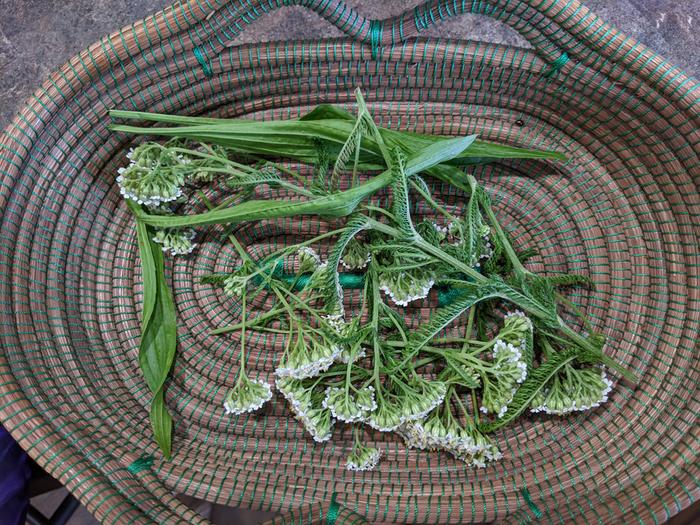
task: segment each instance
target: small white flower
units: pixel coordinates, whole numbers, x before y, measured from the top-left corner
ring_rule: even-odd
[[[320,267],[321,263],[320,257],[314,249],[308,246],[302,246],[297,251],[296,257],[298,262],[299,269],[299,273],[311,273]]]
[[[234,388],[230,390],[225,399],[224,403],[224,407],[226,414],[233,414],[237,415],[249,412],[253,412],[262,407],[265,403],[271,399],[272,395],[271,385],[263,381],[254,380],[250,380],[247,376],[243,375]]]
[[[166,229],[158,229],[155,234],[152,240],[157,243],[162,245],[162,250],[173,256],[180,255],[185,255],[191,253],[198,244],[192,242],[196,234],[195,230],[191,228],[168,228]]]
[[[369,471],[374,469],[377,465],[381,457],[381,451],[375,448],[369,447],[356,443],[356,444],[352,452],[348,458],[346,465],[347,470],[354,471]]]

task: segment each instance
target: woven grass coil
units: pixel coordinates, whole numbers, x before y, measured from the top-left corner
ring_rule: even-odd
[[[207,523],[173,496],[179,492],[214,502],[281,513],[274,523],[660,523],[700,498],[700,366],[698,338],[700,331],[700,92],[697,82],[640,44],[611,27],[575,0],[433,0],[388,20],[370,20],[338,0],[185,0],[101,39],[50,76],[0,137],[0,420],[39,464],[63,482],[102,523]],[[167,267],[178,313],[179,349],[165,398],[175,417],[174,457],[166,461],[158,452],[148,424],[149,392],[138,370],[140,291],[138,251],[132,220],[114,180],[133,138],[107,131],[109,108],[262,119],[297,117],[323,101],[353,107],[353,89],[360,85],[373,115],[381,126],[447,135],[477,133],[485,140],[566,153],[568,163],[512,161],[470,167],[491,193],[496,211],[521,246],[535,246],[539,254],[530,263],[536,271],[584,273],[594,279],[596,291],[576,291],[570,296],[609,338],[606,352],[641,377],[638,385],[618,380],[609,403],[593,412],[562,418],[531,417],[496,434],[505,459],[484,469],[470,470],[444,454],[411,452],[394,439],[368,434],[386,453],[376,472],[348,473],[343,460],[353,442],[348,431],[326,444],[315,444],[289,415],[280,397],[260,414],[233,418],[224,414],[221,400],[237,374],[237,335],[212,337],[209,330],[237,320],[237,305],[215,288],[199,284],[200,276],[232,268],[235,256],[210,235],[195,254]],[[289,4],[311,9],[346,34],[338,39],[230,45],[251,22]],[[421,37],[424,29],[467,12],[490,16],[516,29],[533,49]],[[247,226],[240,232],[251,250],[266,251],[293,238],[315,232],[312,219]],[[252,333],[249,362],[260,377],[272,376],[275,342]]]

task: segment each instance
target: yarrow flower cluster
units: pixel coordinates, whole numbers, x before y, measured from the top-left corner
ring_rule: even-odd
[[[196,246],[196,243],[192,242],[196,235],[195,229],[189,228],[167,228],[156,230],[153,241],[162,245],[162,250],[174,256],[188,254],[192,252]]]
[[[290,378],[285,378],[278,380],[277,385],[280,391],[287,400],[294,415],[302,424],[316,442],[323,442],[328,441],[331,437],[333,425],[333,421],[331,411],[321,406],[315,398],[317,395],[311,388],[304,385],[302,381]]]
[[[156,144],[147,143],[130,150],[127,156],[130,161],[129,166],[119,168],[117,180],[122,196],[143,205],[156,206],[162,203],[171,202],[179,198],[182,194],[182,188],[186,180],[187,169],[182,169],[188,162],[184,157],[171,154],[168,149]]]
[[[519,384],[523,383],[526,379],[528,374],[528,365],[524,358],[525,347],[532,333],[533,326],[531,320],[520,311],[506,313],[503,327],[493,345],[492,350],[492,367],[488,378],[484,380],[484,388],[480,410],[485,414],[494,413],[498,419],[503,417],[506,413]]]
[[[341,347],[317,335],[298,333],[293,344],[288,349],[275,372],[278,377],[288,377],[299,379],[314,377],[327,370],[336,360],[342,352]]]
[[[224,292],[231,297],[242,297],[244,292],[252,278],[255,269],[246,261],[241,266],[231,273],[224,279],[223,286]]]
[[[313,248],[306,246],[302,246],[297,251],[296,257],[298,262],[298,271],[300,274],[307,273],[312,273],[322,264],[319,256]]]
[[[430,273],[419,270],[415,270],[410,272],[402,271],[388,271],[381,274],[379,280],[380,288],[396,305],[403,306],[407,306],[410,302],[427,297],[429,292],[435,283],[435,277]]]
[[[354,393],[345,388],[341,387],[328,388],[322,404],[323,408],[328,408],[335,419],[348,423],[363,421],[367,418],[368,414],[377,408],[377,404],[374,395],[374,389],[371,385]]]
[[[272,395],[271,385],[263,381],[249,379],[245,373],[241,370],[241,375],[236,384],[228,393],[224,402],[224,408],[227,414],[239,415],[248,412],[253,412],[262,407],[265,403],[271,399]]]
[[[398,431],[409,448],[415,448],[425,450],[444,450],[450,453],[455,457],[471,466],[485,467],[487,462],[500,459],[502,455],[493,441],[469,424],[463,426],[452,417],[446,419],[436,412],[424,421],[415,421],[404,424]]]
[[[356,442],[351,453],[348,457],[346,465],[347,470],[354,471],[369,471],[374,469],[377,465],[381,457],[381,452],[379,449],[365,446],[358,442]]]
[[[612,389],[613,383],[607,376],[604,369],[591,367],[576,368],[568,364],[536,395],[531,404],[531,411],[535,413],[540,412],[556,415],[560,415],[589,410],[597,407],[608,400],[608,396]]]
[[[371,254],[367,247],[353,237],[346,246],[341,259],[340,262],[343,267],[349,270],[358,270],[366,268],[371,260]]]
[[[429,381],[419,377],[414,377],[403,392],[401,409],[402,422],[424,419],[430,412],[443,403],[447,392],[447,386],[444,382],[436,380]]]

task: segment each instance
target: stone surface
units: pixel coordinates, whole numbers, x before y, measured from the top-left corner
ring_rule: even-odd
[[[169,5],[172,0],[0,0],[0,124],[0,128],[4,127],[24,101],[52,70],[103,35]],[[586,5],[598,14],[696,77],[700,74],[700,32],[695,28],[700,22],[700,0],[587,0]],[[294,38],[314,38],[324,36],[339,36],[340,32],[318,16],[299,7],[289,7],[259,19],[241,36],[240,41],[253,41]],[[466,15],[429,29],[426,33],[436,36],[478,39],[515,45],[527,45],[521,37],[511,28],[482,16]],[[347,0],[348,4],[376,19],[396,14],[421,2],[421,0]]]
[[[0,129],[6,125],[25,100],[50,72],[101,36],[169,5],[172,0],[0,0],[0,125]],[[586,5],[600,16],[696,77],[700,75],[700,34],[696,27],[700,22],[700,0],[585,0]],[[298,7],[290,7],[260,19],[251,25],[238,41],[245,42],[297,38],[340,37],[340,32],[318,16]],[[475,39],[514,45],[528,46],[526,42],[511,28],[484,17],[466,15],[429,29],[426,33],[434,36]],[[396,14],[421,2],[421,0],[345,0],[368,17],[383,18]],[[191,505],[217,523],[255,523],[262,515],[189,501]],[[71,521],[70,525],[85,525],[97,523],[82,508]],[[52,510],[53,500],[46,498],[46,513]],[[60,501],[59,494],[53,499]]]

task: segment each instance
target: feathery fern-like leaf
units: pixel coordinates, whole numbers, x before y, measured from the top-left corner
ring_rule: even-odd
[[[564,273],[566,274],[556,274],[543,276],[541,277],[553,286],[557,287],[570,286],[580,286],[595,290],[595,285],[589,276],[576,274]]]
[[[405,172],[404,163],[405,159],[403,153],[397,149],[393,151],[394,157],[394,162],[391,169],[394,177],[391,185],[392,195],[391,211],[396,219],[397,223],[396,225],[401,232],[409,237],[416,236],[417,234],[411,219],[408,180]]]
[[[338,274],[338,266],[347,245],[358,233],[369,227],[365,215],[358,215],[358,216],[350,218],[346,224],[343,232],[339,237],[328,257],[327,264],[325,284],[323,293],[326,301],[326,305],[329,310],[335,312],[343,312],[343,293]]]
[[[409,344],[412,350],[418,350],[428,343],[432,339],[443,329],[477,303],[483,300],[490,298],[499,297],[499,292],[490,284],[473,284],[475,285],[465,286],[461,295],[448,305],[438,309],[432,314],[429,320],[421,324],[409,337]]]

